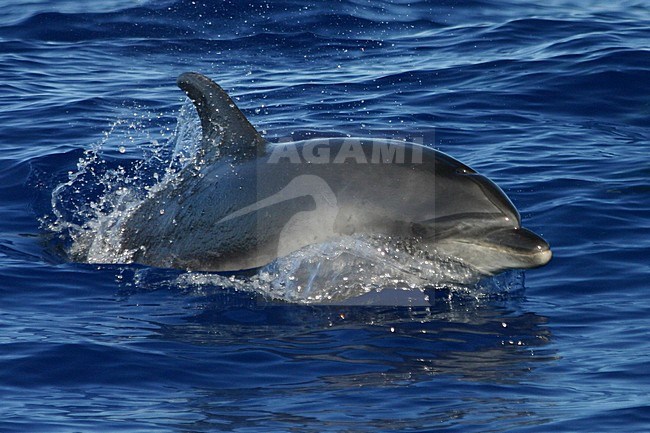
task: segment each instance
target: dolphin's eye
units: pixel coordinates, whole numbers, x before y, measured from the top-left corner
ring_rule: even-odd
[[[470,175],[471,174],[477,174],[477,172],[468,167],[464,166],[466,167],[459,167],[455,169],[456,174]]]

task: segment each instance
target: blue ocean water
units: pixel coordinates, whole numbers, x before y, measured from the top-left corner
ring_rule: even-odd
[[[0,431],[4,432],[423,431],[631,431],[650,431],[649,319],[650,237],[650,11],[644,1],[552,0],[539,5],[510,1],[233,1],[30,1],[4,2],[0,22],[0,372]],[[282,303],[236,285],[197,282],[197,276],[133,265],[78,264],[69,259],[70,230],[54,231],[56,223],[82,224],[111,184],[136,178],[139,161],[164,157],[182,129],[196,130],[174,78],[189,69],[207,74],[227,89],[251,120],[269,138],[324,136],[416,137],[472,166],[498,183],[518,207],[526,226],[545,236],[554,250],[554,260],[546,267],[496,279],[497,295],[481,297],[436,294],[427,306],[412,307],[363,307]]]

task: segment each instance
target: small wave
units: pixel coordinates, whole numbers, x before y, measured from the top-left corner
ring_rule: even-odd
[[[181,38],[194,33],[190,23],[183,20],[169,21],[157,20],[158,10],[144,7],[120,8],[115,5],[111,8],[103,8],[99,7],[87,9],[77,8],[64,8],[53,10],[46,8],[34,10],[32,14],[27,16],[23,15],[1,28],[4,35],[23,40],[34,40],[64,42],[76,42],[101,39],[115,39],[117,35],[128,34],[132,38],[171,37]]]

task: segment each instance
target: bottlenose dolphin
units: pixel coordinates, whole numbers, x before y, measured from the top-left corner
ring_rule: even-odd
[[[368,235],[399,243],[411,251],[426,254],[443,254],[460,261],[484,275],[491,275],[512,268],[533,268],[546,264],[551,258],[550,246],[538,235],[522,227],[519,212],[498,186],[466,165],[441,152],[418,144],[386,139],[348,138],[318,139],[272,144],[263,139],[221,87],[200,73],[183,73],[176,82],[193,102],[201,121],[202,138],[196,160],[183,169],[178,178],[152,193],[124,220],[120,230],[120,247],[134,262],[151,266],[199,271],[236,271],[260,267],[303,247],[351,235]]]

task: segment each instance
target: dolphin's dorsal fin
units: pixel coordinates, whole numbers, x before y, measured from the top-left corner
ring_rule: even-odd
[[[201,74],[189,72],[178,76],[177,85],[189,96],[197,110],[202,125],[202,157],[209,161],[215,158],[218,154],[241,158],[253,157],[264,153],[265,141],[247,119],[224,90],[209,78]]]

